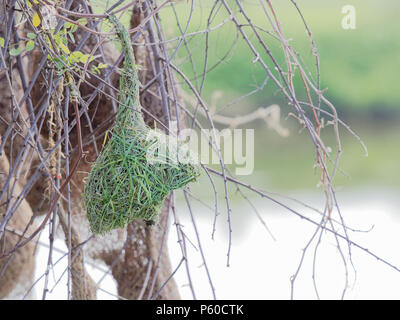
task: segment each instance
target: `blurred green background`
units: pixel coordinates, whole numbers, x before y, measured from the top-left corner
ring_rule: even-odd
[[[367,158],[360,143],[341,126],[343,150],[340,166],[344,173],[339,173],[335,179],[337,188],[364,185],[382,187],[400,187],[399,152],[400,130],[400,92],[398,85],[400,66],[400,22],[398,18],[400,2],[395,0],[380,1],[376,0],[298,0],[297,3],[312,32],[320,56],[321,88],[327,88],[326,95],[335,105],[341,118],[360,136],[367,146],[369,153]],[[291,130],[291,135],[286,139],[267,129],[263,120],[256,121],[246,126],[256,130],[256,147],[255,172],[252,176],[242,177],[246,181],[275,190],[306,189],[315,189],[320,177],[313,167],[315,154],[309,135],[293,117],[285,119],[288,113],[293,111],[270,79],[263,90],[220,112],[229,115],[244,114],[258,107],[278,103],[282,108],[282,124]],[[258,64],[253,62],[254,56],[240,36],[235,44],[237,31],[234,23],[230,22],[209,32],[207,74],[203,90],[206,101],[212,101],[213,92],[222,91],[223,95],[217,102],[217,108],[261,86],[265,78],[265,70]],[[309,40],[300,16],[291,1],[275,0],[273,3],[284,33],[296,51],[300,54],[312,76],[316,78],[315,58],[312,54]],[[206,36],[197,34],[187,38],[178,51],[176,61],[200,88],[205,58]],[[259,1],[242,1],[245,11],[259,29],[260,33],[281,66],[286,66],[280,43],[266,32],[273,31]],[[182,1],[162,11],[162,21],[168,38],[180,35],[180,30],[184,30],[191,13],[191,2]],[[187,32],[191,33],[206,29],[213,1],[196,1]],[[353,5],[356,10],[356,30],[344,30],[341,23],[344,16],[341,9],[346,5]],[[210,27],[215,27],[228,18],[224,7],[214,10]],[[322,131],[328,146],[335,147],[331,126]],[[265,52],[258,44],[249,27],[243,27],[260,53]],[[301,81],[297,76],[294,83],[299,90],[298,98],[304,97]],[[229,1],[241,23],[246,23],[234,2]],[[177,41],[170,44],[170,54],[174,52]],[[265,53],[262,58],[272,67]],[[177,27],[176,16],[180,23]],[[217,66],[212,66],[222,60]]]
[[[344,173],[339,173],[335,180],[338,187],[366,186],[400,187],[400,152],[399,148],[400,134],[400,92],[398,85],[400,66],[400,24],[398,16],[400,5],[399,0],[296,0],[298,5],[312,32],[320,56],[321,88],[327,88],[325,95],[336,106],[340,118],[358,134],[367,146],[369,154],[366,158],[360,143],[341,126],[341,134],[343,153],[339,166]],[[160,15],[166,39],[176,39],[185,30],[194,36],[187,36],[174,57],[173,62],[181,68],[192,81],[208,103],[213,102],[213,96],[217,91],[222,93],[222,97],[216,101],[217,111],[224,115],[240,115],[277,102],[282,107],[282,124],[292,132],[286,139],[267,129],[263,120],[254,121],[245,127],[255,129],[255,174],[242,178],[247,181],[274,190],[315,189],[320,175],[314,170],[315,152],[309,135],[294,118],[286,116],[293,111],[272,81],[268,80],[263,89],[228,108],[222,108],[225,104],[263,85],[266,76],[265,71],[258,63],[253,63],[254,55],[238,33],[235,25],[231,21],[220,26],[228,16],[224,7],[220,4],[213,8],[213,0],[179,1],[162,9]],[[312,53],[309,39],[300,16],[290,0],[272,0],[273,4],[285,35],[292,46],[301,56],[312,77],[316,78],[315,58]],[[257,26],[263,39],[281,66],[286,66],[280,42],[268,33],[273,31],[259,0],[247,0],[241,2],[247,14]],[[341,23],[344,16],[341,9],[346,5],[353,5],[356,10],[356,30],[344,30]],[[273,66],[248,26],[243,26],[244,30],[269,67]],[[336,150],[331,125],[322,131],[328,145]],[[241,24],[247,23],[233,0],[228,0]],[[304,100],[304,91],[297,72],[295,82],[299,98]],[[179,40],[167,42],[170,55],[174,54]],[[113,2],[93,1],[99,13],[104,10],[104,6]],[[202,74],[205,67],[206,45],[208,49],[205,81],[202,86]],[[205,30],[210,19],[208,44]],[[127,24],[129,18],[126,14],[123,18]],[[199,191],[207,192],[199,185]]]
[[[322,88],[328,88],[327,95],[341,111],[366,110],[374,110],[380,113],[387,110],[398,110],[398,103],[400,99],[400,91],[396,89],[400,64],[400,23],[397,16],[400,11],[400,3],[395,0],[334,0],[298,0],[297,3],[311,30],[320,56]],[[205,92],[209,94],[217,88],[233,96],[240,96],[260,85],[265,77],[265,72],[259,65],[252,62],[254,56],[241,38],[234,48],[230,48],[237,32],[234,23],[228,23],[209,33],[209,43],[208,68],[228,54],[223,63],[208,73],[205,85]],[[299,52],[311,72],[315,76],[314,60],[307,35],[298,12],[289,0],[274,0],[273,4],[285,35],[294,49]],[[170,7],[162,10],[163,23],[170,38],[172,33],[179,35],[176,25],[175,13],[178,18],[182,29],[185,29],[191,10],[191,4],[182,1],[175,4],[175,11]],[[196,1],[187,33],[205,30],[213,1]],[[203,71],[205,51],[205,35],[197,35],[187,39],[194,63],[194,68],[198,74]],[[243,6],[247,14],[257,26],[269,32],[273,31],[259,1],[243,1]],[[344,5],[353,5],[356,10],[356,30],[344,30],[340,24],[344,16],[341,11]],[[274,86],[268,85],[262,93],[252,98],[255,103],[284,102]],[[280,43],[261,29],[258,30],[280,64],[285,65]],[[191,61],[188,57],[188,51],[183,45],[178,54],[187,74],[193,74]],[[216,26],[228,17],[224,7],[214,12],[211,28]],[[249,27],[242,28],[248,34],[260,53],[266,52],[258,44]],[[228,1],[236,11],[236,16],[242,24],[247,23],[232,1]],[[262,56],[269,66],[273,66],[265,54]],[[296,78],[296,85],[301,86],[300,79]]]

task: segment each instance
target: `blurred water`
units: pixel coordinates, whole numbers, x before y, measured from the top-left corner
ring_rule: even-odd
[[[233,233],[230,268],[226,266],[228,244],[226,216],[218,216],[215,240],[211,239],[213,216],[211,212],[195,210],[195,220],[200,236],[203,249],[218,299],[290,299],[290,278],[296,270],[302,251],[313,232],[315,227],[285,210],[264,200],[255,199],[254,202],[276,238],[274,241],[245,203],[235,203],[233,207],[232,222]],[[350,232],[351,239],[395,265],[400,267],[400,218],[399,209],[400,201],[398,189],[364,188],[339,193],[338,197],[345,220],[348,226],[356,229],[367,230],[374,226],[370,232]],[[400,273],[399,273],[356,248],[352,247],[352,257],[357,277],[350,266],[349,271],[349,286],[345,299],[400,299]],[[316,268],[316,281],[321,299],[339,299],[344,286],[344,268],[333,237],[325,233],[317,253]],[[178,205],[178,214],[185,233],[190,241],[186,241],[190,271],[196,296],[199,300],[212,298],[211,290],[199,252],[195,236],[190,218],[183,205]],[[316,299],[312,278],[313,248],[306,256],[301,272],[295,283],[295,299]],[[66,273],[67,258],[63,257],[51,272],[48,299],[66,299]],[[181,258],[181,253],[177,241],[175,228],[171,226],[168,245],[173,268],[177,266]],[[182,265],[175,277],[183,299],[192,299],[184,265]],[[39,247],[35,276],[36,280],[44,272],[47,261],[47,248]],[[295,197],[309,203],[317,203],[321,201],[314,192],[296,193]],[[110,276],[106,276],[101,284],[101,288],[112,294],[116,293],[115,283]],[[87,266],[89,272],[95,280],[101,279],[104,273],[101,269],[106,267],[96,261],[96,268]],[[317,220],[318,215],[297,204],[290,203],[293,208]],[[41,298],[44,281],[40,280],[35,286],[36,298]],[[98,290],[98,299],[116,299],[111,294]],[[63,240],[56,240],[56,247],[66,251]],[[54,262],[62,255],[55,251]],[[47,234],[43,232],[42,240],[46,241]],[[343,249],[346,254],[347,247],[343,241]],[[61,275],[61,280],[54,284]]]
[[[227,245],[225,228],[220,227],[216,241],[210,240],[209,232],[211,224],[204,219],[198,219],[198,227],[202,232],[202,240],[210,270],[216,288],[217,298],[226,299],[290,299],[290,278],[296,270],[303,249],[315,229],[309,223],[266,201],[260,201],[257,206],[263,209],[263,213],[277,241],[272,241],[260,223],[254,218],[250,218],[251,222],[245,223],[245,228],[240,237],[234,237],[231,255],[231,267],[225,267]],[[367,248],[396,265],[400,267],[400,253],[397,248],[400,241],[400,223],[398,191],[393,189],[366,189],[348,192],[338,196],[347,225],[353,228],[367,230],[373,226],[372,231],[365,233],[351,232],[350,236],[352,240]],[[346,295],[347,299],[400,299],[400,274],[356,248],[352,248],[352,257],[357,274],[356,281],[350,266],[350,286]],[[344,286],[344,268],[333,237],[324,232],[324,240],[318,250],[316,266],[316,281],[321,299],[339,299]],[[307,255],[300,275],[295,283],[295,299],[316,299],[312,279],[313,248]],[[199,258],[194,262],[195,250],[191,249],[189,255],[192,267],[191,269],[198,298],[211,298],[210,289]],[[175,277],[181,287],[181,293],[184,298],[191,298],[184,270]],[[241,213],[247,220],[251,211],[243,205]],[[174,258],[178,255],[176,247],[170,241],[170,249]],[[308,198],[310,204],[315,194],[303,194],[300,199]],[[233,233],[235,235],[235,225],[240,227],[242,218],[234,224]],[[188,221],[186,232],[190,235]],[[342,243],[345,253],[346,245]],[[300,209],[302,213],[308,210]],[[219,223],[224,224],[224,218]]]

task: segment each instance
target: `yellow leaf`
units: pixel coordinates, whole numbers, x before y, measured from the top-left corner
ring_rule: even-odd
[[[33,16],[32,22],[34,27],[36,27],[40,25],[41,21],[40,17],[39,17],[38,13],[35,12]]]
[[[36,4],[39,4],[38,0],[34,0],[32,1]]]

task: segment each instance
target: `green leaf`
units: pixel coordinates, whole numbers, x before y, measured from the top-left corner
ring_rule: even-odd
[[[71,54],[71,56],[78,58],[79,58],[84,55],[83,54],[81,51],[80,51],[73,51]]]
[[[29,40],[29,42],[28,40],[25,47],[25,51],[28,52],[34,49],[35,45],[35,42],[33,40]]]
[[[61,37],[61,41],[66,45],[68,45],[68,39],[65,34]]]
[[[75,45],[75,39],[72,32],[69,32],[67,33],[70,38],[73,44],[74,43]]]
[[[27,38],[28,38],[32,40],[36,38],[36,34],[31,32],[27,33]]]
[[[89,58],[89,54],[81,54],[83,55],[79,57],[79,61],[82,63],[86,63],[87,62]]]
[[[13,56],[17,56],[22,52],[23,48],[20,44],[17,48],[12,48],[10,51],[10,55]]]
[[[62,68],[63,70],[64,64],[61,62],[63,61],[57,60],[56,63],[57,69],[61,70]]]
[[[78,28],[79,27],[75,24],[74,23],[70,29],[71,32],[75,32]]]
[[[3,48],[4,48],[5,40],[3,37],[0,37],[0,47]]]
[[[87,19],[85,18],[81,18],[77,20],[78,23],[85,26],[87,23]]]
[[[67,71],[65,69],[61,69],[56,72],[58,76],[64,75],[63,74]]]
[[[64,53],[69,54],[70,54],[70,51],[66,45],[62,42],[61,42],[58,44]]]
[[[91,72],[96,74],[100,74],[100,71],[98,67],[94,66],[92,66],[91,71]]]
[[[59,45],[62,40],[60,33],[55,34],[57,35],[53,35],[53,38],[56,44]]]
[[[97,66],[98,69],[102,69],[108,67],[108,65],[103,63],[99,63]]]
[[[80,58],[83,54],[83,53],[79,51],[75,51],[70,54],[69,59],[70,63],[74,64],[74,63],[78,62]]]

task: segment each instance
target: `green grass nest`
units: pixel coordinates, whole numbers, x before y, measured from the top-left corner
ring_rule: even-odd
[[[168,136],[160,132],[156,134],[145,123],[142,116],[139,95],[139,82],[130,38],[127,31],[119,20],[114,16],[108,17],[120,39],[125,56],[123,69],[121,71],[120,86],[119,109],[115,123],[110,132],[111,138],[94,164],[84,188],[83,204],[92,232],[96,234],[104,234],[115,228],[122,228],[135,219],[142,219],[148,222],[155,222],[165,199],[171,191],[185,186],[190,182],[196,180],[200,173],[200,166],[190,158],[190,152],[186,145],[175,139],[167,139]]]
[[[199,176],[200,172],[199,166],[195,162],[183,163],[171,161],[176,154],[166,147],[165,162],[149,162],[147,158],[147,151],[157,143],[163,143],[147,138],[148,130],[113,130],[111,139],[93,166],[84,189],[83,202],[92,233],[103,234],[115,228],[123,227],[135,219],[141,219],[151,222],[157,221],[158,214],[165,199],[172,190],[181,188],[193,181]],[[178,141],[177,148],[182,145]],[[157,157],[157,152],[153,155]]]

